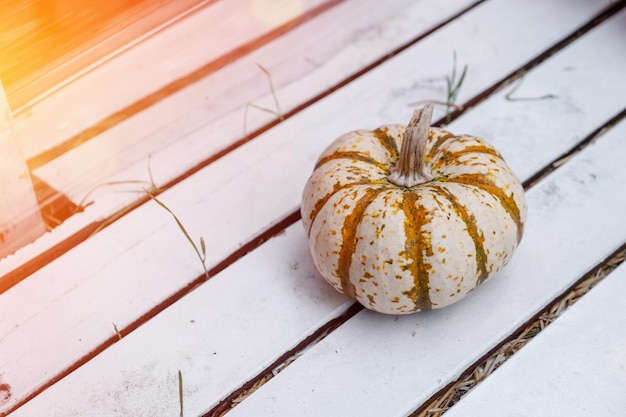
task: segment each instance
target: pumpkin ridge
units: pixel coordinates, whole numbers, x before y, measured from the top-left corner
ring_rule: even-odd
[[[404,194],[402,205],[402,209],[405,214],[405,220],[404,227],[406,239],[405,246],[405,256],[412,260],[408,265],[408,269],[413,277],[414,285],[412,289],[402,293],[409,297],[415,305],[415,311],[430,309],[432,305],[429,294],[429,279],[428,266],[425,261],[424,256],[424,251],[426,251],[428,256],[432,256],[432,244],[429,236],[423,233],[422,227],[430,222],[426,217],[424,208],[420,205],[419,209],[416,207],[419,206],[417,193],[413,191],[407,190]]]
[[[342,190],[353,186],[366,185],[378,185],[376,180],[364,179],[366,180],[361,180],[343,184],[337,183],[334,185],[332,190],[321,198],[317,200],[309,216],[310,220],[309,230],[308,228],[307,232],[307,236],[310,236],[310,232],[312,228],[316,218],[319,213],[326,204],[330,198],[338,192]],[[382,182],[379,183],[382,185]]]
[[[343,292],[354,299],[356,291],[354,284],[350,281],[350,268],[352,263],[352,259],[357,247],[357,232],[358,226],[362,219],[365,211],[372,201],[382,192],[387,188],[381,187],[379,188],[370,188],[365,191],[365,195],[358,199],[354,208],[349,214],[345,216],[341,231],[342,235],[342,242],[337,263],[337,275],[340,279]]]
[[[452,178],[440,179],[442,181],[453,182],[476,187],[485,191],[498,199],[501,205],[514,222],[517,228],[517,242],[519,243],[521,240],[523,232],[523,223],[521,219],[521,215],[520,210],[513,197],[513,193],[509,196],[506,195],[504,191],[493,182],[484,177],[480,177],[470,174],[464,174]]]
[[[429,153],[431,155],[435,155],[439,150],[444,143],[451,139],[456,138],[453,134],[447,131],[441,129],[435,130],[431,128],[429,132],[429,137],[431,141],[434,135],[439,135],[436,140],[431,146]]]
[[[437,186],[432,188],[437,189],[437,193],[449,201],[452,206],[453,211],[457,214],[466,225],[468,234],[473,242],[476,251],[475,258],[478,272],[477,283],[479,284],[488,278],[489,273],[487,270],[487,255],[484,248],[484,243],[485,239],[483,233],[478,228],[476,224],[475,216],[469,212],[467,208],[458,201],[457,197],[444,187]]]
[[[399,150],[397,146],[396,142],[393,137],[388,134],[388,127],[380,127],[372,131],[373,136],[377,138],[382,146],[388,151],[391,156],[392,161],[398,159]]]
[[[332,160],[341,159],[348,159],[367,163],[375,166],[383,171],[387,171],[390,169],[387,165],[376,160],[370,156],[361,152],[347,151],[337,151],[330,155],[320,158],[315,165],[314,170],[317,169],[324,164]]]
[[[433,165],[433,169],[438,169],[444,164],[449,165],[453,165],[453,162],[458,162],[458,159],[463,156],[474,153],[478,153],[487,154],[498,158],[504,161],[503,157],[498,151],[491,147],[486,145],[473,145],[465,147],[461,150],[446,151],[442,151],[442,154],[438,157],[436,161]],[[464,164],[463,161],[459,163]]]

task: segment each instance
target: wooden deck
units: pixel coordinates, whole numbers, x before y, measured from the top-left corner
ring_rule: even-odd
[[[189,1],[119,45],[70,70],[36,95],[8,87],[14,134],[33,180],[45,184],[50,200],[73,209],[62,223],[0,262],[0,416],[180,416],[182,387],[183,416],[405,416],[427,412],[428,404],[581,280],[605,264],[626,245],[626,1],[594,0],[389,0],[336,0],[266,1]],[[320,152],[344,131],[408,121],[417,101],[446,101],[446,78],[455,69],[468,68],[447,130],[479,136],[498,148],[527,189],[529,220],[520,246],[506,269],[466,298],[450,307],[406,316],[385,316],[362,308],[327,285],[315,271],[298,213],[302,190]],[[623,415],[626,404],[626,315],[621,302],[626,276],[622,265],[447,412],[448,416]],[[205,240],[208,282],[196,253],[170,214],[145,195],[150,190],[175,213],[194,241]],[[434,120],[445,123],[446,108],[438,105]]]

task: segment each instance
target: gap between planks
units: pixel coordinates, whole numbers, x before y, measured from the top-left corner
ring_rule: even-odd
[[[480,358],[457,379],[444,387],[410,415],[412,417],[438,417],[502,364],[542,330],[584,295],[626,259],[626,242],[621,247],[605,259],[594,266],[552,302]],[[361,305],[355,302],[348,311],[320,329],[315,333],[286,354],[221,402],[202,417],[222,417],[238,404],[300,357],[304,352],[322,340],[329,334],[365,308]],[[571,150],[556,159],[523,183],[526,192],[541,180],[557,169],[596,140],[600,140],[602,135],[626,117],[626,108],[582,140]],[[300,220],[299,211],[289,217],[295,217],[294,222]],[[484,372],[479,378],[475,378],[475,372]],[[440,125],[446,119],[440,119],[435,124]],[[539,327],[539,331],[530,335],[532,331]],[[461,116],[464,109],[453,117]]]
[[[554,171],[564,164],[581,151],[600,137],[623,119],[626,118],[626,107],[624,109],[590,134],[569,150],[539,171],[524,182],[524,187],[529,188]]]
[[[202,417],[218,417],[224,415],[256,390],[283,370],[300,356],[308,349],[318,343],[340,326],[348,320],[355,316],[363,308],[355,302],[348,308],[346,312],[328,322],[311,335],[303,340],[294,348],[285,353],[275,361],[256,377],[248,381],[239,388],[235,390],[226,398],[220,402]]]
[[[622,263],[626,260],[626,242],[602,262],[596,265],[567,290],[513,333],[512,335],[501,342],[472,365],[457,379],[449,384],[433,396],[409,416],[412,417],[440,417],[456,403],[478,385],[566,311],[583,297]]]

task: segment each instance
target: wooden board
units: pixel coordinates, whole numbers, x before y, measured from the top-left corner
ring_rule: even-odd
[[[98,338],[103,337],[95,334],[94,328],[98,327],[98,332],[106,332],[106,334],[111,335],[111,327],[110,322],[114,321],[123,329],[124,317],[128,317],[133,315],[132,311],[138,303],[146,303],[152,296],[154,301],[159,298],[158,291],[162,291],[167,284],[174,288],[176,283],[170,282],[176,279],[184,279],[183,274],[191,274],[194,263],[193,255],[190,250],[186,255],[178,249],[176,244],[166,247],[171,242],[175,241],[178,236],[178,244],[184,243],[184,238],[181,237],[179,232],[173,224],[167,222],[168,219],[161,221],[158,215],[160,212],[158,207],[147,205],[136,212],[131,214],[121,221],[115,224],[101,234],[96,236],[85,243],[93,242],[90,249],[82,249],[87,245],[82,245],[68,255],[83,257],[87,255],[96,248],[100,249],[99,253],[105,253],[112,251],[111,257],[118,259],[114,262],[112,262],[101,259],[95,259],[95,265],[90,265],[91,261],[87,263],[87,267],[97,271],[104,269],[104,271],[98,272],[90,278],[93,288],[93,283],[98,282],[102,283],[98,286],[99,296],[106,298],[115,299],[115,311],[111,310],[110,306],[93,307],[94,311],[107,311],[111,319],[101,319],[88,312],[82,312],[78,310],[72,311],[72,314],[78,314],[85,318],[80,320],[78,325],[68,326],[63,334],[65,346],[70,347],[72,346],[71,340],[76,337],[81,337],[81,340],[87,342],[82,336],[87,334],[87,330],[93,332],[89,343],[97,342]],[[519,308],[526,308],[522,311],[527,311],[533,308],[537,309],[551,297],[550,293],[561,291],[567,286],[565,281],[575,279],[598,259],[601,259],[602,253],[607,253],[609,246],[613,250],[621,235],[622,242],[624,234],[623,230],[613,229],[610,234],[604,233],[602,236],[603,241],[601,245],[594,246],[595,252],[588,251],[586,255],[581,253],[586,242],[574,239],[570,242],[573,255],[577,262],[575,263],[569,263],[564,261],[558,265],[554,264],[553,260],[550,256],[557,254],[563,249],[556,240],[557,236],[567,234],[572,220],[563,213],[573,217],[586,215],[586,210],[590,210],[594,207],[586,206],[578,206],[570,203],[571,199],[575,200],[583,195],[587,196],[584,198],[593,200],[598,197],[599,204],[603,207],[605,217],[622,211],[624,202],[618,199],[604,204],[607,197],[604,187],[614,186],[617,187],[624,185],[620,182],[624,176],[620,174],[620,168],[611,165],[611,161],[615,165],[615,160],[624,155],[608,152],[606,149],[598,154],[589,153],[585,153],[585,158],[581,158],[584,162],[574,166],[568,171],[562,171],[566,167],[554,174],[563,176],[541,185],[543,191],[532,191],[536,204],[543,207],[538,212],[538,224],[534,225],[535,236],[539,236],[538,230],[542,230],[541,235],[547,230],[551,231],[548,236],[554,238],[553,240],[541,241],[536,244],[527,244],[526,262],[517,261],[517,268],[512,264],[507,271],[516,271],[517,276],[525,277],[526,273],[534,271],[540,271],[532,278],[541,282],[544,275],[540,273],[552,273],[559,275],[564,274],[562,280],[550,283],[555,286],[548,289],[536,286],[544,298],[538,297],[534,294],[526,294],[522,300],[514,300]],[[245,184],[249,182],[246,178],[254,178],[257,184],[267,184],[273,187],[287,187],[287,192],[296,188],[297,184],[294,187],[294,182],[277,182],[265,180],[273,178],[276,173],[272,170],[273,166],[289,172],[297,172],[302,166],[312,162],[316,156],[314,148],[307,148],[302,145],[313,143],[311,140],[313,132],[310,132],[297,140],[301,141],[293,143],[294,148],[285,148],[279,156],[271,155],[271,158],[265,160],[267,153],[260,152],[260,142],[255,141],[236,151],[219,161],[214,165],[218,166],[232,157],[234,161],[244,162],[249,161],[263,161],[263,165],[258,162],[250,166],[256,167],[260,166],[257,171],[249,172],[250,177],[245,177],[239,180],[237,176],[233,176],[230,180],[229,186],[233,186],[239,190],[245,188]],[[370,327],[375,327],[379,336],[386,331],[381,323],[389,325],[388,329],[390,340],[396,340],[393,338],[400,338],[399,342],[408,341],[416,344],[415,340],[422,340],[413,338],[412,332],[420,329],[413,323],[412,325],[409,319],[402,319],[398,325],[394,324],[393,318],[381,318],[380,316],[365,312],[358,314],[355,319],[350,321],[310,351],[311,353],[304,356],[280,375],[276,380],[285,380],[283,376],[289,372],[307,372],[314,368],[307,368],[307,364],[316,364],[315,358],[323,358],[326,360],[333,355],[333,346],[341,347],[342,343],[346,343],[347,336],[354,337],[354,333],[350,333],[356,328],[358,332],[365,332],[358,335],[365,337],[367,333],[363,329],[359,330],[359,326]],[[71,381],[62,386],[58,384],[46,391],[28,404],[18,411],[26,413],[30,410],[36,410],[40,407],[51,410],[57,407],[68,413],[72,410],[79,410],[81,405],[77,404],[70,404],[68,399],[73,395],[84,395],[84,390],[79,390],[94,378],[98,379],[98,372],[94,372],[92,367],[99,367],[95,369],[103,369],[113,366],[119,366],[113,364],[114,360],[109,352],[118,352],[118,350],[110,349],[103,353],[68,377],[63,381]],[[317,112],[329,112],[338,105],[354,97],[350,95],[355,93],[361,88],[366,87],[371,85],[372,79],[377,80],[381,75],[374,77],[369,74],[346,88],[316,105],[316,112],[310,111],[304,112],[300,115],[291,119],[277,127],[263,136],[263,140],[275,140],[279,143],[286,143],[282,134],[293,132],[285,129],[295,129],[294,123],[307,126],[314,126],[316,121],[319,116]],[[187,211],[183,210],[183,213],[187,213],[184,220],[186,223],[188,219],[193,225],[199,216],[201,221],[206,221],[206,217],[213,217],[206,212],[207,207],[202,205],[202,196],[196,196],[190,199],[189,190],[195,190],[195,183],[196,178],[204,184],[209,183],[212,177],[210,173],[218,173],[223,171],[211,171],[209,166],[206,170],[201,171],[185,182],[166,193],[168,197],[175,201],[184,203],[186,200],[188,204],[181,204],[180,207],[192,207]],[[511,320],[511,316],[506,320],[498,318],[498,320],[505,320],[492,323],[492,327],[486,329],[481,333],[467,335],[465,342],[468,346],[474,346],[476,350],[462,357],[461,363],[471,361],[481,349],[485,349],[489,343],[496,343],[499,338],[505,337],[510,328],[498,328],[504,323],[508,326],[515,326],[515,320]],[[42,306],[49,305],[45,308],[48,317],[53,316],[63,318],[67,311],[67,305],[80,305],[79,300],[84,300],[88,298],[88,294],[89,288],[83,289],[76,287],[71,289],[71,298],[65,298],[59,302],[56,307],[44,299],[50,295],[44,293],[40,288],[34,285],[29,289],[37,295],[33,298]],[[518,287],[511,288],[507,287],[502,288],[502,284],[494,284],[500,282],[511,284],[515,282],[515,274],[508,276],[504,275],[497,280],[487,286],[482,290],[471,297],[471,299],[479,299],[479,294],[493,294],[491,295],[481,295],[488,298],[482,301],[464,302],[463,305],[470,309],[470,316],[478,314],[482,302],[486,302],[490,300],[497,299],[504,293],[510,296],[517,294]],[[606,118],[603,116],[599,115],[595,125],[590,125],[581,130],[579,125],[570,127],[566,123],[562,127],[561,134],[557,139],[562,138],[564,147],[561,150],[553,149],[549,152],[556,152],[557,156],[567,150],[572,142],[572,137],[582,138],[589,133],[583,129],[590,129],[592,131],[603,123]],[[154,319],[149,324],[142,327],[130,336],[140,335],[145,329],[152,328],[151,332],[156,332],[158,328],[164,331],[178,327],[182,321],[173,316],[169,316],[168,312],[180,305],[176,303],[173,307]],[[425,386],[422,395],[427,395],[429,391],[435,390],[442,384],[446,385],[441,376],[451,377],[456,373],[460,372],[461,368],[457,361],[459,357],[448,357],[450,368],[442,368],[437,375],[439,379],[425,380],[419,383],[430,384]],[[448,311],[447,309],[440,312],[432,313],[428,313],[424,315],[412,316],[414,321],[421,317],[433,317],[433,324],[426,323],[420,324],[424,326],[423,334],[435,334],[434,330],[429,332],[430,326],[434,326],[433,330],[446,323],[450,323],[449,325],[454,326],[458,321],[451,320],[449,314],[454,314],[455,309]],[[585,178],[585,170],[579,168],[596,168],[592,161],[599,160],[604,160],[604,156],[608,157],[607,162],[601,176],[596,172],[592,172],[603,181],[597,189],[589,189],[584,182],[580,184],[581,178]],[[270,321],[265,327],[259,323],[257,331],[260,333],[247,332],[246,335],[251,339],[242,340],[238,345],[238,354],[246,356],[250,352],[245,349],[256,350],[256,342],[250,341],[257,341],[268,334],[268,328],[272,329]],[[177,354],[166,354],[167,359],[160,358],[164,367],[159,370],[176,368],[181,361],[181,353],[187,362],[195,360],[189,356],[193,354],[193,349],[188,351],[179,346],[172,350],[180,352]],[[115,345],[115,348],[121,349],[119,355],[129,355],[134,358],[136,346],[131,342],[132,338],[129,336]],[[127,242],[121,241],[124,247],[120,247],[120,240],[114,243],[110,237],[108,241],[103,237],[98,237],[111,233],[109,236],[119,236],[130,224],[133,228],[133,233],[138,233],[138,236],[125,235],[133,240]],[[259,206],[264,200],[271,204],[275,211],[277,202],[291,201],[285,197],[277,198],[268,198],[264,199],[256,197],[255,200],[260,204],[253,207],[242,205],[249,208],[252,216],[258,215],[257,211],[262,207]],[[273,358],[279,357],[282,352],[274,352],[274,356],[269,357],[258,358],[248,364],[248,375],[252,375],[261,367],[256,360],[263,364],[271,363]],[[119,275],[124,277],[135,276],[140,279],[143,274],[151,279],[144,284],[139,282],[127,282],[128,280],[119,280],[114,283],[108,282],[105,283],[103,278],[106,276],[110,279]],[[173,384],[173,393],[170,394],[174,404],[163,405],[175,410],[177,405],[176,398],[176,389],[175,370],[173,375],[170,371],[167,384]],[[57,272],[54,271],[52,264],[48,270],[48,276],[62,276],[66,277],[71,274],[63,274],[63,269],[68,267],[60,264],[61,260],[56,263]],[[17,301],[18,291],[22,291],[27,288],[32,279],[29,279],[5,295],[13,294],[13,300]],[[516,106],[511,106],[511,112],[508,116],[515,117],[523,117],[528,109],[524,109]],[[21,332],[23,338],[26,334],[34,334],[26,329],[20,329],[5,340],[18,340]],[[311,154],[305,160],[294,158],[296,147],[305,150],[306,153]],[[263,306],[272,305],[281,305],[281,298],[273,299],[259,299]],[[166,265],[161,262],[158,266],[150,264],[150,259],[164,259],[162,258],[172,259],[172,265]],[[342,374],[340,369],[346,370],[346,368],[338,368],[339,378],[336,373],[331,381],[340,381],[342,377],[347,376],[355,379],[355,374]],[[614,20],[611,25],[604,25],[603,28],[608,27],[607,32],[598,31],[593,33],[614,33],[610,31],[620,27],[614,22],[622,22],[619,20]],[[598,38],[593,38],[587,43],[583,43],[585,37],[571,46],[572,49],[579,45],[594,45]],[[100,395],[107,399],[110,393],[116,391],[116,388],[112,388],[111,391],[99,391],[93,394],[95,396]],[[61,390],[66,405],[61,405],[55,402],[60,396],[55,394],[56,390]],[[556,181],[559,185],[559,188],[565,195],[552,195],[553,186]],[[230,389],[236,388],[238,383],[242,382],[241,376],[237,376],[229,381],[232,385]],[[31,329],[35,328],[40,325],[32,322],[39,321],[35,315],[43,313],[36,313],[30,316],[31,325],[35,325]],[[236,218],[232,217],[232,224],[225,225],[225,230],[234,230]],[[320,379],[319,384],[328,384],[328,381],[322,378],[323,375],[314,374],[316,375],[309,375]],[[211,369],[211,365],[207,365],[205,361],[204,365],[196,362],[195,365],[200,369]],[[186,395],[193,398],[195,392],[200,392],[200,387],[197,391],[193,389],[186,391]],[[144,245],[146,241],[151,241],[156,244],[140,250],[140,246]],[[152,394],[146,393],[147,396],[156,395],[163,396],[162,389],[158,389]],[[333,305],[323,316],[328,318],[328,314],[332,314],[337,305]],[[219,225],[215,224],[211,224],[209,228],[204,230],[210,230],[216,234],[220,234],[214,229]],[[199,394],[206,403],[218,400],[219,395],[211,400]],[[311,328],[302,328],[300,334],[303,335],[310,333]],[[223,321],[224,329],[233,329],[232,324]],[[395,61],[390,61],[389,66],[383,67],[388,72],[390,68],[397,69],[395,65],[390,64]],[[319,303],[319,300],[311,299],[307,302],[305,297],[303,302],[312,304]],[[146,409],[141,403],[134,403],[135,409]],[[416,399],[412,399],[403,405],[410,408],[414,403],[410,401],[417,401]],[[370,372],[378,372],[377,376],[381,375],[380,368],[373,367]],[[228,213],[227,208],[240,207],[237,203],[235,206],[224,206],[224,214]],[[141,350],[145,356],[147,361],[152,359],[147,351]],[[544,132],[538,127],[534,134],[540,136]],[[162,224],[166,224],[163,228],[170,230],[166,233],[162,230],[157,230]],[[79,350],[74,350],[68,357],[76,357]],[[287,396],[292,388],[289,385],[286,391],[280,391]],[[219,203],[219,199],[211,200],[211,207]],[[376,344],[371,342],[372,352],[376,354]],[[560,187],[561,183],[559,178],[565,178],[565,183],[564,188]],[[210,254],[222,248],[216,247],[211,247]],[[135,381],[143,378],[142,373],[137,373]],[[484,337],[491,332],[491,338],[487,338],[488,343],[486,345]],[[490,100],[502,100],[502,97],[496,95]],[[531,307],[523,304],[529,300],[533,301]],[[594,231],[585,229],[585,233],[586,237]],[[204,357],[194,358],[200,361],[207,360],[211,360]],[[331,367],[337,366],[336,362],[325,364]],[[85,276],[89,276],[94,273],[84,270]],[[494,285],[500,285],[497,290],[488,290],[488,288],[494,288]],[[261,176],[264,170],[271,170],[271,172],[267,172],[265,177]],[[595,67],[590,67],[586,69],[592,74]],[[195,209],[198,214],[202,208],[202,216],[193,214]],[[591,223],[585,227],[593,229],[595,224]],[[217,305],[210,305],[205,308],[214,307],[220,309],[221,307]],[[294,346],[299,340],[290,342],[289,346]],[[57,279],[56,283],[62,285],[68,285]],[[544,140],[549,140],[552,136],[543,136]],[[591,157],[591,163],[585,162],[587,157]],[[222,275],[222,273],[213,279],[218,281]],[[109,400],[103,400],[106,409],[106,404],[110,404]],[[607,143],[608,137],[603,138],[602,143]],[[143,230],[138,227],[140,223],[144,223]],[[59,363],[63,363],[61,358],[55,358]],[[582,50],[587,50],[588,46],[581,46]],[[192,399],[191,402],[200,403],[201,401]],[[192,333],[197,335],[197,330],[193,328]],[[325,146],[322,144],[314,144],[310,146]],[[163,321],[159,320],[160,317],[168,317]],[[387,355],[384,360],[393,360]],[[536,269],[529,270],[527,264]],[[149,368],[145,372],[152,372],[153,368]],[[367,348],[368,343],[364,343],[363,349]],[[456,131],[454,123],[450,128]],[[431,357],[428,363],[435,363]],[[149,400],[148,403],[153,404],[155,400]],[[440,349],[435,352],[443,352],[445,349]],[[52,364],[43,364],[44,367],[48,367]],[[480,85],[475,85],[474,88],[479,89]],[[489,100],[483,104],[489,106]],[[191,230],[200,230],[194,226]],[[164,387],[164,385],[155,385],[155,387]],[[154,222],[149,227],[146,223]],[[535,242],[542,239],[535,237]],[[297,256],[290,263],[298,260]],[[323,285],[321,281],[317,280],[319,285]],[[526,145],[519,143],[520,148]],[[533,235],[532,231],[528,231],[529,235]],[[142,239],[142,235],[150,237]],[[73,324],[78,321],[74,317]],[[292,371],[292,369],[300,369],[300,371]],[[312,381],[304,380],[304,384]],[[516,152],[513,146],[511,152]],[[61,302],[66,303],[61,308]],[[501,140],[508,142],[505,137]],[[620,15],[619,19],[623,19],[623,15]],[[595,192],[601,193],[597,197]],[[217,218],[224,219],[224,215]],[[224,320],[224,316],[220,316],[220,319]],[[174,338],[167,338],[167,340],[174,340]],[[456,309],[462,308],[460,304]],[[600,217],[595,220],[600,222]],[[215,244],[208,241],[206,242],[209,244]],[[450,333],[451,338],[455,333]],[[402,342],[397,344],[402,347]],[[594,94],[598,93],[590,89]],[[464,117],[470,117],[471,113]],[[273,149],[277,149],[281,147],[273,147]],[[242,217],[248,221],[248,217]],[[204,285],[210,285],[212,281]],[[130,307],[130,303],[136,305]],[[338,311],[344,311],[345,307]],[[515,314],[514,310],[509,314]],[[458,330],[455,326],[452,330]],[[122,365],[128,365],[125,361]],[[397,365],[393,369],[399,369]],[[546,157],[544,155],[535,157]],[[514,258],[518,259],[520,254]],[[164,286],[160,288],[155,288],[158,286]],[[186,298],[181,301],[185,303]],[[121,316],[122,320],[116,318]],[[352,348],[355,346],[351,345],[348,347]],[[366,400],[362,403],[368,404]],[[389,71],[386,76],[389,78]],[[612,155],[605,155],[607,152]],[[228,165],[221,165],[222,168]],[[552,226],[555,229],[548,229]],[[196,276],[199,271],[196,269]],[[522,317],[517,320],[524,320]],[[420,337],[423,331],[420,330]],[[303,362],[305,365],[298,365]],[[35,369],[30,370],[36,373]],[[556,76],[561,76],[557,72]],[[583,97],[583,99],[588,99],[588,97]],[[479,111],[479,107],[474,111]],[[136,221],[141,218],[141,222]],[[171,229],[166,225],[171,225]],[[130,248],[125,251],[125,247]],[[245,258],[240,262],[245,262]],[[395,326],[401,326],[405,326],[401,328]],[[334,345],[338,341],[341,343]],[[399,355],[397,359],[402,359]],[[296,373],[300,377],[304,376]],[[240,405],[236,410],[244,405]],[[484,18],[481,22],[485,23]],[[546,272],[543,269],[548,268]],[[5,376],[8,382],[9,378]],[[562,211],[558,210],[563,207]],[[115,230],[115,232],[109,231],[110,230]],[[408,332],[404,331],[409,328]],[[75,343],[73,348],[76,349]],[[572,211],[568,211],[571,207]],[[519,278],[517,281],[519,286]],[[385,379],[385,383],[389,382]],[[294,389],[298,389],[297,385]],[[71,407],[79,407],[74,409]],[[554,268],[559,268],[558,271]],[[341,334],[344,334],[343,339]],[[247,404],[247,401],[242,404]],[[560,226],[562,230],[558,229]],[[542,244],[546,246],[539,246]],[[522,254],[522,261],[524,257]],[[113,316],[119,314],[114,318]],[[138,338],[141,336],[134,336]]]
[[[24,245],[30,243],[45,232],[45,228],[28,170],[13,133],[11,111],[1,81],[0,82],[0,259],[9,255]]]
[[[626,386],[626,317],[620,295],[626,293],[626,264],[616,270],[581,300],[573,306],[479,386],[446,413],[446,417],[455,417],[472,415],[505,417],[510,416],[531,415],[583,417],[591,414],[612,417],[622,416],[626,405],[624,390]]]

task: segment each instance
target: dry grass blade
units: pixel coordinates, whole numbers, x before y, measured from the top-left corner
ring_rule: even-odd
[[[117,337],[118,337],[118,340],[121,340],[122,338],[121,332],[119,330],[115,323],[112,323],[113,327]]]
[[[244,108],[243,123],[243,127],[244,135],[247,135],[247,121],[248,109],[251,107],[258,110],[275,115],[279,121],[283,121],[285,118],[280,106],[273,83],[271,75],[269,71],[262,65],[257,63],[258,68],[265,74],[268,80],[271,95],[274,102],[275,110],[270,109],[251,103],[247,103]]]
[[[268,80],[269,85],[271,94],[273,99],[276,110],[275,113],[278,117],[280,121],[284,121],[284,116],[279,104],[279,102],[276,94],[271,75],[267,69],[260,64],[255,64],[263,71],[266,76]]]
[[[97,190],[104,187],[112,187],[122,185],[141,185],[142,189],[136,191],[132,190],[126,192],[135,192],[140,193],[146,186],[150,187],[151,192],[157,192],[161,191],[156,185],[153,176],[150,163],[151,159],[151,155],[149,155],[147,161],[147,168],[149,179],[148,181],[144,180],[125,180],[109,181],[100,183],[91,188],[84,196],[78,204],[75,212],[81,211],[94,202],[87,202],[89,197]]]
[[[446,107],[447,114],[446,115],[446,124],[450,123],[452,114],[451,109],[453,108],[463,83],[468,69],[468,65],[464,65],[460,76],[458,80],[456,79],[457,75],[457,60],[456,51],[453,51],[453,66],[452,70],[451,75],[446,77],[447,90]]]
[[[456,51],[453,51],[453,67],[450,75],[445,76],[446,86],[446,101],[434,100],[421,100],[409,103],[409,107],[420,106],[426,104],[445,106],[446,112],[445,123],[448,124],[452,121],[452,110],[456,111],[460,111],[464,110],[464,106],[455,103],[467,73],[468,68],[465,64],[457,81],[457,60]]]
[[[152,183],[148,181],[138,180],[121,180],[117,181],[111,181],[105,182],[98,184],[89,190],[81,200],[77,206],[76,212],[84,210],[88,206],[94,202],[87,202],[88,198],[96,191],[101,188],[105,187],[109,187],[121,185],[140,185],[144,186],[148,185],[152,186]],[[135,192],[140,192],[139,190]]]
[[[185,237],[189,242],[193,248],[197,255],[201,263],[204,270],[205,278],[208,279],[209,275],[208,270],[205,263],[206,257],[206,247],[204,243],[204,239],[200,237],[200,242],[201,248],[199,248],[193,240],[188,232],[182,223],[173,211],[155,196],[148,190],[144,190],[149,197],[151,199],[168,212],[174,219],[179,228],[182,232]]]
[[[150,163],[151,159],[151,155],[148,155],[147,168],[149,179],[149,181],[139,180],[131,180],[111,181],[99,184],[91,189],[83,198],[77,206],[76,212],[83,211],[88,206],[92,204],[93,202],[86,203],[88,197],[99,188],[105,186],[128,185],[128,184],[149,185],[149,189],[151,193],[158,193],[164,191],[156,185],[153,176]],[[91,233],[90,237],[96,234],[109,225],[132,210],[135,207],[131,204],[124,207],[110,216],[104,221]],[[145,192],[145,187],[140,190],[132,190],[126,192],[134,192],[141,193]]]
[[[179,395],[180,413],[180,417],[183,417],[184,415],[183,393],[183,384],[182,373],[179,369],[178,372],[178,379]]]
[[[505,96],[505,100],[510,101],[537,101],[551,99],[555,99],[559,96],[552,94],[546,94],[541,96],[535,97],[513,97],[513,95],[521,85],[523,81],[523,76],[518,79],[518,81]]]

